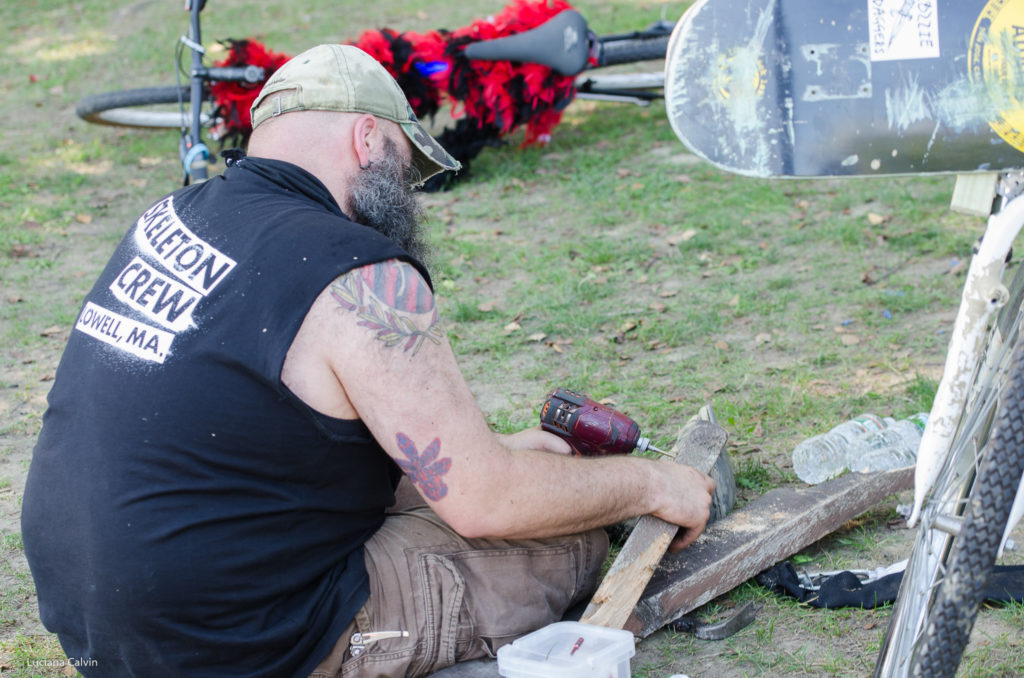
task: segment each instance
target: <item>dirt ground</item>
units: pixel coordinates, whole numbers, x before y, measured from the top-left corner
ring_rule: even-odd
[[[0,490],[0,535],[19,535],[19,505],[33,445],[45,406],[45,398],[68,333],[68,324],[58,325],[28,302],[40,295],[66,305],[88,287],[121,229],[141,203],[138,193],[157,181],[144,179],[117,189],[102,185],[87,185],[80,189],[85,204],[104,206],[106,216],[97,224],[71,218],[66,240],[42,246],[33,256],[49,257],[60,264],[5,283],[1,302],[16,313],[23,307],[37,317],[29,318],[30,332],[41,339],[23,345],[0,345],[4,387],[0,393],[0,437],[5,452],[0,456],[0,477],[7,483]],[[764,593],[759,596],[751,587],[742,595],[758,598],[761,608],[754,623],[732,638],[722,641],[701,641],[668,631],[660,631],[639,643],[632,664],[634,675],[661,676],[683,673],[693,677],[738,678],[753,675],[869,675],[887,615],[886,611],[804,611]],[[7,592],[0,641],[8,643],[45,633],[38,620],[23,554],[18,548],[4,550],[6,562],[0,574],[0,584]],[[912,532],[897,523],[877,542],[869,560],[859,565],[866,568],[883,566],[904,558],[912,538]],[[971,648],[982,651],[996,639],[1021,635],[1020,620],[986,611],[979,619]],[[478,381],[471,385],[485,407],[498,405],[509,393],[507,386]],[[723,616],[736,605],[726,597],[721,605],[713,604],[700,611],[705,614]],[[828,642],[807,644],[808,634],[821,636]],[[839,535],[820,547],[824,551],[834,548]],[[427,198],[427,202],[442,203],[440,198]],[[1018,534],[1018,542],[1024,544],[1024,534]]]
[[[141,192],[160,180],[139,171],[135,185],[87,184],[80,188],[82,201],[104,211],[102,220],[68,219],[67,237],[39,247],[32,255],[58,263],[6,281],[1,301],[10,314],[25,313],[32,342],[0,346],[4,387],[0,392],[0,436],[3,446],[0,464],[0,533],[8,540],[19,534],[18,511],[35,438],[45,406],[45,400],[70,323],[60,324],[31,300],[44,296],[56,306],[72,307],[88,286],[124,226],[141,204]],[[668,631],[660,631],[639,643],[632,664],[635,675],[663,677],[681,673],[692,677],[727,678],[760,675],[869,675],[888,613],[876,610],[804,610],[748,587],[741,596],[758,598],[761,608],[755,622],[734,637],[723,641],[701,641]],[[7,643],[46,633],[39,623],[24,553],[16,548],[6,548],[0,583],[6,592],[0,640]],[[1020,650],[1021,619],[987,611],[980,617],[971,650],[984,652],[987,644],[1002,652]],[[904,558],[913,535],[897,523],[872,545],[869,559],[858,555],[862,567],[879,567]],[[497,405],[509,395],[508,385],[474,381],[472,385],[484,408]],[[736,604],[727,597],[722,603],[699,610],[709,616],[723,616]],[[836,548],[839,534],[820,546],[822,552]],[[442,198],[427,198],[435,207],[444,203]],[[1006,637],[1019,638],[1007,648]],[[1018,542],[1024,545],[1024,534],[1018,534]]]
[[[126,227],[148,202],[176,184],[176,165],[167,158],[138,156],[129,149],[130,133],[105,133],[102,143],[125,144],[124,156],[116,165],[109,159],[94,162],[66,150],[87,143],[84,124],[74,120],[73,103],[61,91],[29,91],[28,103],[4,104],[5,130],[0,141],[1,163],[23,157],[27,171],[8,175],[24,190],[4,198],[8,208],[22,200],[27,205],[62,204],[62,192],[73,191],[75,198],[62,212],[48,219],[45,234],[21,250],[0,251],[0,257],[10,257],[0,289],[0,318],[7,325],[0,351],[0,533],[3,557],[0,572],[0,674],[18,671],[14,657],[25,640],[43,636],[27,566],[20,545],[20,504],[34,442],[40,428],[48,392],[79,303]],[[710,618],[724,618],[741,600],[754,599],[760,607],[756,620],[737,635],[722,641],[699,641],[685,635],[662,630],[639,643],[632,664],[634,675],[662,678],[681,673],[696,678],[737,678],[762,675],[870,676],[888,611],[856,610],[821,611],[801,608],[748,584],[735,594],[710,604],[698,612]],[[855,522],[808,550],[822,561],[853,548],[858,568],[877,568],[905,558],[914,534],[898,521],[888,524],[885,515],[897,503],[894,499],[862,523]],[[1024,655],[1022,615],[986,610],[978,621],[969,652],[976,657],[970,675],[999,675],[1004,658]],[[484,410],[499,409],[516,393],[516,385],[474,377],[473,361],[487,358],[474,355],[464,366]],[[29,73],[16,69],[0,74],[0,93],[9,100],[26,89]],[[905,381],[908,375],[866,368],[862,378],[865,389]],[[477,281],[479,299],[500,298],[506,289],[524,280]],[[492,232],[495,226],[487,215],[459,220],[462,232]],[[43,229],[27,206],[17,225]],[[443,211],[450,198],[438,196],[425,198],[429,208]],[[544,183],[531,184],[531,199],[544,202]],[[50,175],[75,178],[67,185],[38,179]],[[751,339],[739,335],[720,338],[738,345]],[[1024,530],[1018,529],[1015,540],[1024,547]],[[935,267],[945,265],[937,260],[918,265]],[[131,30],[131,22],[117,24],[121,31]],[[1024,562],[1018,551],[1009,562]],[[682,359],[677,355],[665,355],[668,361]]]
[[[724,641],[702,641],[669,631],[660,631],[639,643],[631,664],[635,675],[660,677],[683,673],[694,678],[739,678],[755,675],[822,675],[869,676],[888,611],[843,610],[839,611],[803,610],[748,585],[739,597],[756,599],[760,608],[755,622],[735,636]],[[69,329],[40,318],[32,324],[32,331],[44,339],[28,346],[0,345],[4,387],[0,393],[0,437],[5,452],[0,456],[0,477],[8,481],[0,490],[0,535],[19,535],[19,505],[33,445],[45,406],[45,399]],[[99,227],[73,221],[67,229],[76,246],[40,251],[38,256],[52,256],[60,265],[4,287],[2,303],[17,310],[30,296],[45,295],[64,303],[87,287],[138,202],[128,197],[139,187],[117,190],[102,185],[83,188],[86,203],[116,206]],[[30,585],[26,584],[27,567],[20,549],[4,549],[5,564],[0,574],[0,584],[7,592],[0,642],[14,643],[19,637],[46,634],[39,622]],[[1009,647],[1020,651],[1021,619],[986,611],[979,618],[970,651],[984,652],[988,645],[1007,651],[996,639],[1017,638]],[[858,561],[861,568],[882,567],[905,557],[914,534],[898,522],[885,528],[883,536],[874,539],[870,558]],[[472,387],[486,407],[508,397],[508,385],[474,381]],[[723,618],[737,605],[728,596],[697,611],[711,618]],[[822,553],[837,549],[845,536],[858,534],[856,523],[817,546]],[[808,635],[824,638],[826,642],[807,643]],[[1024,545],[1024,531],[1018,529],[1017,542]],[[427,198],[427,202],[441,203],[440,198]],[[1003,675],[983,671],[977,675]]]

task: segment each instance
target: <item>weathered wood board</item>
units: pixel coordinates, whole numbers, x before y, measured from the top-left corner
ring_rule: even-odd
[[[644,638],[679,617],[723,594],[839,528],[845,523],[893,494],[913,487],[913,468],[869,474],[850,473],[823,484],[807,487],[788,487],[771,491],[709,526],[698,540],[685,550],[665,556],[644,590],[638,603],[623,626],[637,637]]]

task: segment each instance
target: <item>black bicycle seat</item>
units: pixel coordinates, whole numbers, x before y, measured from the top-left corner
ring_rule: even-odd
[[[532,30],[502,38],[472,43],[463,50],[467,57],[474,60],[503,61],[516,61],[542,64],[565,76],[576,75],[586,68],[590,53],[590,39],[586,21],[582,15],[573,10],[565,10]]]

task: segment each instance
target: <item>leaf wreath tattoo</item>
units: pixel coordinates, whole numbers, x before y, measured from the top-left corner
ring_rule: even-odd
[[[436,438],[420,453],[413,442],[402,433],[397,433],[397,442],[401,451],[407,457],[408,461],[396,460],[398,465],[414,484],[420,487],[425,497],[435,502],[446,496],[448,490],[447,486],[440,477],[450,471],[451,459],[447,457],[437,460],[440,448],[440,440]]]
[[[331,286],[331,294],[342,308],[355,312],[360,319],[358,324],[376,332],[377,337],[388,347],[402,345],[402,350],[416,354],[426,339],[440,345],[444,333],[437,327],[438,315],[433,296],[425,281],[410,265],[394,261],[387,261],[353,271],[337,279]],[[426,328],[421,329],[415,321],[429,313],[429,321]]]

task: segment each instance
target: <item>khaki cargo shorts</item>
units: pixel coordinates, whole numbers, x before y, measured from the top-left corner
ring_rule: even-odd
[[[369,599],[338,641],[330,655],[312,672],[310,678],[425,676],[458,662],[483,657],[494,657],[498,648],[525,634],[561,619],[569,608],[590,598],[597,586],[600,571],[609,542],[603,529],[567,537],[539,540],[503,540],[463,539],[425,506],[390,514],[381,529],[364,545],[371,590]]]

